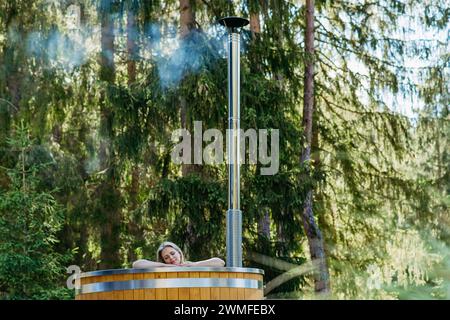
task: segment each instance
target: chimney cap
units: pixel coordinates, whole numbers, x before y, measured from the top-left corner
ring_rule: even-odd
[[[249,20],[245,18],[234,16],[228,16],[230,17],[225,17],[218,20],[219,24],[220,24],[228,28],[233,29],[243,27],[249,24]]]

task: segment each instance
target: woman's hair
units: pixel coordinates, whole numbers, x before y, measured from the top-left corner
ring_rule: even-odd
[[[159,262],[166,263],[161,255],[161,252],[167,247],[171,247],[177,251],[180,255],[180,263],[185,263],[185,261],[183,253],[179,247],[175,244],[171,242],[165,241],[167,242],[163,242],[159,247],[157,251],[157,261]]]

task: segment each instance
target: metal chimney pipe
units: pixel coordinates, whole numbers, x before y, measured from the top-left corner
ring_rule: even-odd
[[[219,23],[227,27],[229,33],[227,46],[228,48],[228,103],[229,107],[228,124],[228,138],[229,144],[227,152],[228,160],[228,200],[227,221],[227,233],[226,237],[227,251],[227,267],[242,267],[242,212],[240,209],[240,36],[238,29],[250,23],[247,19],[238,17],[227,17],[219,20]]]

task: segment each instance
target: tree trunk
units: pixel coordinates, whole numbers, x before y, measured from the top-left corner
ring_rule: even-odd
[[[258,230],[258,234],[262,239],[262,241],[269,242],[270,242],[270,224],[271,224],[269,212],[269,208],[265,207],[259,210]]]
[[[127,10],[127,66],[128,84],[130,91],[133,84],[136,80],[136,56],[138,48],[136,42],[136,6],[135,1],[130,1]],[[134,210],[138,207],[137,201],[137,197],[139,193],[139,185],[140,173],[138,163],[138,161],[134,161],[131,175],[130,196],[130,210]]]
[[[106,97],[106,87],[101,96],[100,107],[100,143],[99,160],[101,168],[104,172],[105,177],[98,190],[98,195],[97,212],[100,216],[101,226],[100,238],[101,244],[101,262],[100,267],[103,269],[120,267],[120,262],[119,250],[120,248],[120,225],[121,221],[120,202],[120,194],[116,185],[116,166],[114,156],[114,149],[113,142],[114,138],[113,125],[114,115],[111,107]],[[113,84],[115,80],[114,49],[114,25],[111,12],[111,0],[103,0],[101,3],[101,47],[100,70],[100,79],[108,84]]]
[[[255,49],[258,45],[259,40],[261,31],[260,14],[259,8],[257,4],[258,0],[252,0],[250,3],[250,23],[251,39],[252,45]],[[256,54],[257,50],[250,50],[249,55],[251,62],[250,67],[252,73],[256,73],[261,74],[262,72],[262,68],[261,64],[260,59],[257,53]]]
[[[191,2],[195,0],[180,0],[180,38],[182,39],[186,38],[189,34],[195,27],[195,15]]]
[[[187,41],[190,34],[195,28],[195,13],[192,6],[193,0],[180,0],[180,37],[181,41]],[[191,134],[191,161],[194,162],[194,134],[192,124],[188,118],[188,107],[186,97],[181,94],[179,99],[180,105],[180,119],[182,128],[188,130]],[[193,223],[189,218],[186,229],[187,237],[186,242],[187,250],[193,247],[198,240]],[[201,174],[201,166],[192,164],[182,164],[182,176],[186,177],[191,174]]]
[[[264,243],[268,243],[270,240],[270,222],[269,207],[263,207],[258,210],[259,215],[258,224],[258,234],[260,238],[259,242]],[[259,11],[258,8],[258,0],[253,0],[250,4],[250,29],[252,37],[252,45],[257,46],[261,31]],[[250,66],[253,73],[261,73],[262,69],[260,61],[258,56],[255,52],[254,50],[248,54],[251,60]],[[259,171],[259,168],[256,170]]]
[[[305,141],[306,146],[301,157],[301,165],[307,165],[311,157],[312,133],[314,102],[314,0],[306,0],[306,20],[305,41],[306,61],[304,83],[304,99],[303,122]],[[311,259],[318,262],[319,268],[314,277],[315,283],[315,290],[319,293],[325,293],[329,292],[329,277],[322,235],[314,219],[313,210],[313,191],[311,188],[307,193],[302,214],[302,221],[305,232],[308,238]]]
[[[284,209],[282,209],[281,212],[281,218],[278,223],[277,228],[277,241],[278,243],[277,248],[278,252],[278,256],[282,257],[286,257],[288,254],[287,244],[288,240],[285,231],[284,232],[285,224],[283,219],[284,213]]]
[[[134,250],[136,246],[142,246],[145,244],[144,233],[141,226],[137,220],[135,212],[139,205],[138,200],[140,188],[140,179],[141,175],[138,158],[132,160],[131,179],[129,190],[129,222],[127,226],[129,234],[133,240],[131,247],[128,251],[127,257],[129,262],[137,260],[137,257]],[[130,1],[127,10],[127,65],[128,85],[130,90],[132,90],[132,86],[136,81],[136,61],[138,48],[137,43],[136,17],[137,9],[137,5],[135,1]]]
[[[258,2],[260,0],[253,0],[249,2],[250,20],[250,29],[253,42],[258,37],[261,32],[260,17],[260,12]]]
[[[282,31],[283,27],[283,22],[282,18],[283,14],[282,10],[284,9],[282,1],[278,0],[274,0],[269,3],[270,5],[270,11],[269,8],[265,8],[264,13],[267,19],[273,19],[273,24],[270,30],[274,39],[276,39],[276,45],[280,48],[283,46],[284,36]],[[281,215],[278,220],[277,233],[278,249],[278,253],[281,257],[285,257],[289,255],[288,245],[287,244],[289,240],[287,235],[285,231],[287,222],[285,219],[285,210],[283,207],[281,210]],[[283,81],[284,77],[279,67],[274,69],[274,74],[273,78],[276,82],[278,87],[282,90],[284,90],[283,85]],[[268,13],[271,11],[271,14]]]
[[[195,26],[195,13],[192,7],[191,0],[180,0],[180,37],[181,41],[188,41],[187,37],[188,38]],[[194,161],[193,154],[194,144],[193,137],[192,126],[188,119],[188,108],[187,104],[186,97],[181,94],[179,99],[180,105],[180,117],[181,127],[188,130],[191,134],[191,160]],[[182,164],[182,176],[185,177],[194,172],[199,171],[193,164]]]
[[[136,37],[137,33],[136,26],[136,6],[134,1],[130,2],[127,12],[127,53],[128,57],[127,62],[128,84],[130,87],[136,80],[136,56],[138,48],[136,42]]]
[[[442,167],[440,142],[441,130],[441,120],[437,114],[436,116],[436,122],[437,122],[435,126],[435,140],[436,138],[435,146],[437,161],[437,178],[439,182],[442,177]]]
[[[24,32],[23,27],[23,23],[20,18],[16,2],[12,2],[7,8],[4,13],[5,30],[13,32],[6,32],[6,40],[2,49],[0,59],[0,65],[4,66],[5,80],[5,88],[0,89],[0,103],[0,147],[6,147],[6,143],[13,121],[14,116],[18,113],[20,107],[21,93],[21,84],[24,76],[20,67],[24,60],[22,50],[25,49],[18,45],[25,42],[11,39],[11,37],[23,37]]]
[[[283,0],[274,0],[273,3],[273,9],[274,11],[273,18],[276,22],[276,28],[275,32],[276,36],[278,39],[278,47],[281,48],[283,47],[284,36],[283,29],[284,28],[283,23],[283,14],[282,10],[284,10],[284,5]],[[284,76],[282,72],[278,70],[275,74],[275,77],[278,82],[277,83],[280,89],[284,89]]]

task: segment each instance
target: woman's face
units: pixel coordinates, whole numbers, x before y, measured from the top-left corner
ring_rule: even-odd
[[[179,252],[173,248],[169,246],[166,246],[161,252],[161,256],[166,264],[180,264],[181,262],[181,256]]]

